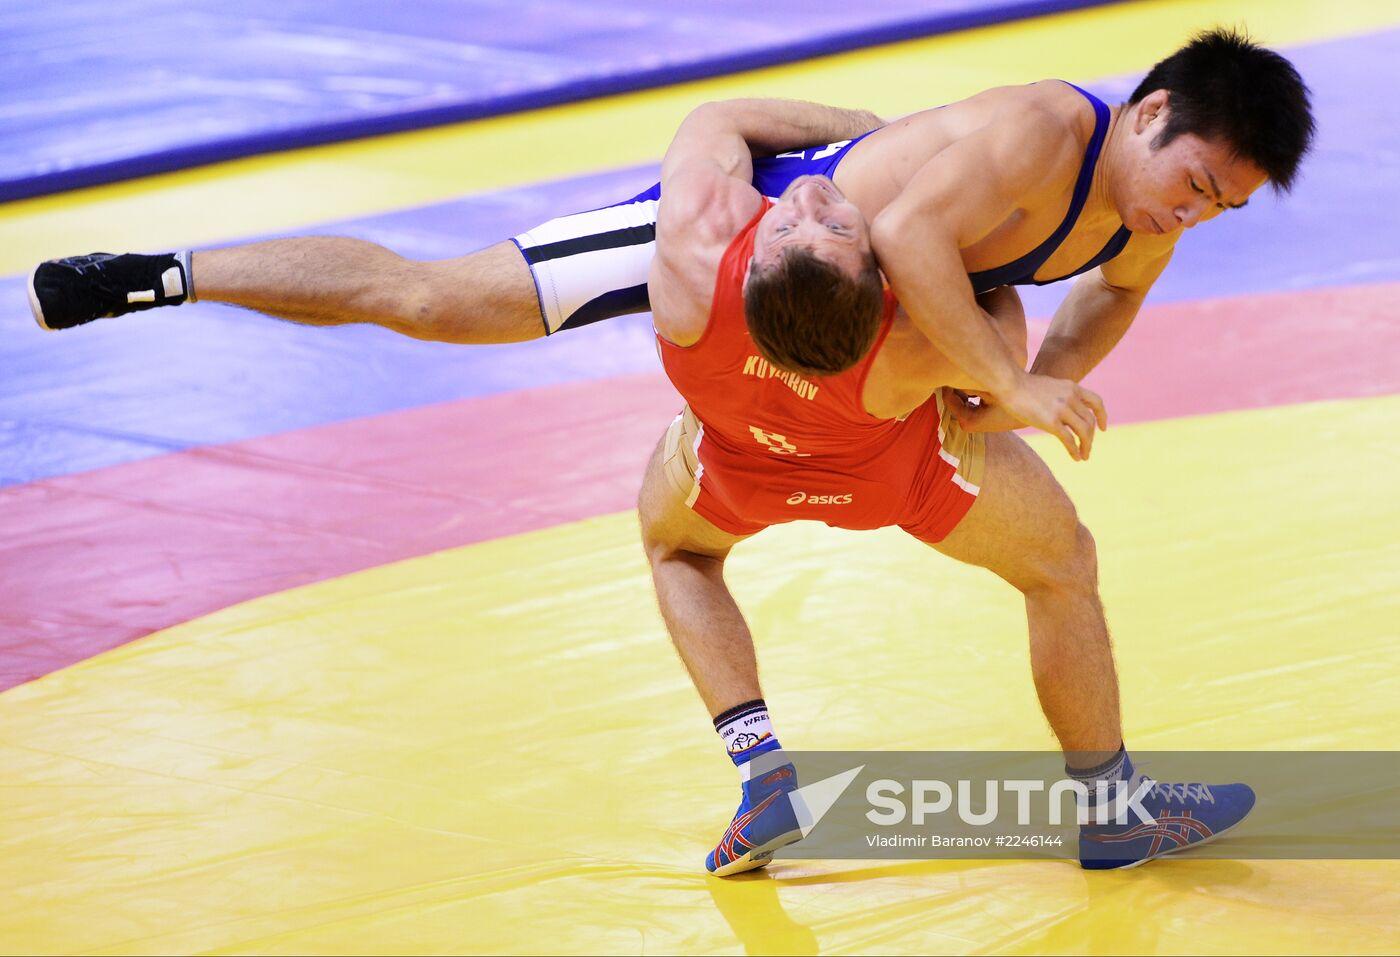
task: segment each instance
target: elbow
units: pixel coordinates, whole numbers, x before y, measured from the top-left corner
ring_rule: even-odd
[[[907,212],[887,210],[878,215],[870,225],[870,240],[872,249],[880,266],[888,278],[894,272],[903,271],[907,279],[914,276],[945,275],[951,270],[956,274],[961,272],[962,266],[956,243],[942,230],[930,229],[929,217],[920,215],[917,210]]]
[[[906,231],[901,218],[886,211],[878,215],[870,225],[870,239],[871,247],[882,268],[888,269],[888,264],[898,258],[900,250],[899,238]]]
[[[710,122],[719,112],[720,101],[707,101],[693,108],[686,115],[683,123],[692,125]]]
[[[741,107],[744,101],[731,99],[729,100],[714,100],[704,102],[692,109],[688,116],[707,122],[732,124],[735,116],[741,111]]]
[[[1137,288],[1113,283],[1104,274],[1101,266],[1083,278],[1090,281],[1085,285],[1100,293],[1111,297],[1122,302],[1131,302],[1140,305],[1145,299],[1148,290],[1144,288]]]

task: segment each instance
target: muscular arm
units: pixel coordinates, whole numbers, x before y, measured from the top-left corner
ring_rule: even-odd
[[[921,332],[984,391],[998,395],[1015,391],[1024,373],[978,308],[960,251],[983,238],[1015,210],[1019,198],[1035,192],[1054,160],[1055,144],[1042,141],[1039,148],[1019,151],[1030,162],[1020,162],[1016,151],[989,125],[943,150],[914,175],[901,193],[872,223],[872,245],[897,297]]]
[[[709,155],[725,174],[752,180],[752,158],[852,138],[884,125],[880,118],[866,111],[848,110],[804,101],[771,99],[737,99],[706,103],[691,112],[682,123],[663,162],[662,179],[664,185],[669,173],[685,158],[700,154]]]
[[[1075,283],[1057,310],[1032,367],[1032,372],[1080,381],[1102,361],[1121,339],[1135,319],[1148,291],[1172,257],[1169,249],[1160,255],[1110,262],[1086,274]]]
[[[1058,437],[1074,459],[1087,458],[1095,429],[1107,424],[1099,398],[1068,381],[1027,374],[976,302],[961,251],[986,237],[1018,209],[1063,192],[1060,181],[1077,169],[1079,144],[1071,129],[1056,117],[1034,107],[1007,112],[938,153],[912,179],[872,225],[872,245],[892,287],[917,328],[978,386],[1019,422],[1040,428]]]
[[[738,131],[754,156],[769,155],[853,138],[886,125],[882,119],[869,111],[844,109],[806,101],[778,99],[738,99],[708,104],[729,124]]]
[[[1056,312],[1052,323],[1032,365],[1031,373],[1078,381],[1088,375],[1119,342],[1134,320],[1149,289],[1165,268],[1171,256],[1171,248],[1130,257],[1121,256],[1086,274],[1074,284]],[[959,423],[967,431],[1004,431],[1017,428],[1022,424],[993,402],[972,406],[959,400],[951,403]]]
[[[760,206],[762,198],[752,184],[752,159],[741,132],[714,104],[706,104],[685,117],[662,163],[661,192],[656,224],[656,252],[649,271],[649,290],[656,330],[672,342],[684,346],[698,339],[707,322],[715,269],[725,248],[745,222]]]

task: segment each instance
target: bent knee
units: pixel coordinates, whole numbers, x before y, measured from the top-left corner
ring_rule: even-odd
[[[663,562],[673,557],[679,550],[671,537],[663,533],[652,524],[648,523],[645,518],[645,513],[643,513],[641,542],[644,553],[650,566],[654,568]]]
[[[412,275],[401,287],[395,315],[403,327],[396,330],[415,338],[459,344],[500,344],[527,341],[546,335],[538,300],[529,269],[511,244],[508,251],[493,247],[459,259],[414,263]]]
[[[1081,523],[1075,522],[1073,526],[1067,528],[1060,546],[1048,550],[1035,561],[1024,581],[1014,583],[1024,592],[1041,590],[1072,591],[1097,591],[1097,547],[1092,533]]]
[[[1054,568],[1054,579],[1057,584],[1078,589],[1097,590],[1097,551],[1095,539],[1090,531],[1081,523],[1077,523],[1071,535],[1072,540]]]
[[[726,556],[697,551],[665,540],[648,540],[644,538],[643,547],[653,574],[659,574],[664,569],[691,568],[707,574],[722,572]]]

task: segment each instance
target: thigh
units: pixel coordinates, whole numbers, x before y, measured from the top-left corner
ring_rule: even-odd
[[[650,266],[655,254],[655,229],[660,185],[619,204],[553,219],[513,238],[532,276],[547,334],[622,315],[649,311],[650,305],[647,289]]]
[[[513,242],[504,241],[467,256],[418,264],[430,284],[434,338],[440,341],[468,344],[494,344],[526,341],[540,338],[547,334],[535,285],[529,266]]]
[[[1079,546],[1079,523],[1073,503],[1040,457],[1018,435],[1009,432],[987,434],[984,467],[978,498],[960,522],[942,541],[931,546],[946,555],[966,563],[987,568],[1018,587],[1027,587],[1054,577],[1076,553]]]
[[[684,416],[678,416],[653,451],[646,470],[638,506],[645,548],[651,556],[678,551],[684,551],[723,559],[732,547],[752,534],[735,534],[720,528],[694,511],[692,507],[699,491],[693,466],[688,463],[685,453]]]

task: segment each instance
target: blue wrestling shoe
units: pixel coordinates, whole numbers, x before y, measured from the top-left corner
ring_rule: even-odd
[[[1080,863],[1084,869],[1113,869],[1134,867],[1166,854],[1194,847],[1214,839],[1240,823],[1255,805],[1255,794],[1249,786],[1242,784],[1159,783],[1133,770],[1130,759],[1125,759],[1124,779],[1126,814],[1121,816],[1123,823],[1082,825],[1080,831]]]
[[[791,795],[798,787],[795,769],[791,762],[774,766],[770,758],[775,756],[782,761],[781,750],[757,757],[743,768],[751,774],[742,784],[743,798],[733,819],[719,843],[706,858],[705,869],[717,876],[730,876],[767,865],[776,850],[800,840],[803,836]],[[767,769],[761,771],[754,765],[761,765]]]

